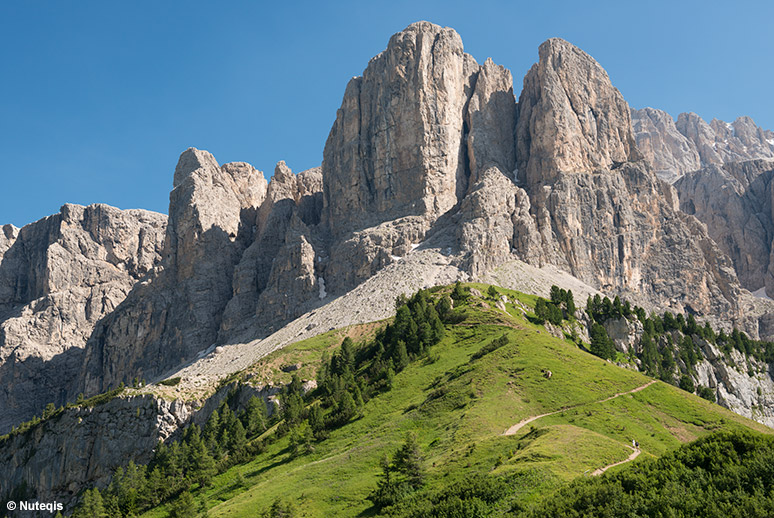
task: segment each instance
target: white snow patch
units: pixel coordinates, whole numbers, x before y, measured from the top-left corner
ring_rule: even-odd
[[[766,139],[769,144],[773,146],[774,146],[774,138],[770,139]]]
[[[773,300],[767,295],[765,286],[751,293],[754,295],[754,296],[765,299],[769,300]]]
[[[403,257],[392,255],[390,255],[390,257],[393,261],[397,262],[402,260],[403,258]]]
[[[322,276],[318,276],[319,292],[319,297],[320,299],[324,299],[327,295],[327,293],[325,287],[325,282]]]
[[[410,247],[411,245],[411,249],[412,251],[414,250],[420,246],[419,244],[411,244]]]

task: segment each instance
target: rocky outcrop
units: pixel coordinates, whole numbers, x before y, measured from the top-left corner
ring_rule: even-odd
[[[640,157],[632,134],[629,108],[618,90],[613,87],[605,70],[587,54],[564,40],[553,38],[543,43],[539,49],[539,62],[532,67],[524,79],[524,87],[519,98],[519,117],[516,134],[519,175],[529,186],[544,184],[556,178],[562,173],[587,173],[597,171],[608,171],[625,162],[637,161]]]
[[[602,68],[591,57],[563,40],[552,39],[540,46],[540,60],[527,74],[519,101],[519,116],[516,134],[519,180],[529,195],[544,251],[542,260],[562,267],[583,281],[604,291],[620,293],[644,305],[669,305],[680,311],[687,309],[703,314],[737,316],[736,301],[738,286],[733,270],[701,226],[678,210],[676,194],[669,186],[658,180],[634,144],[629,108]]]
[[[243,409],[250,398],[256,396],[266,401],[270,414],[273,407],[272,400],[281,390],[281,386],[256,387],[231,383],[205,399],[186,402],[178,400],[170,401],[150,394],[119,396],[96,406],[83,405],[64,409],[23,433],[10,436],[0,441],[0,477],[3,481],[0,498],[4,497],[16,487],[26,485],[40,502],[57,500],[69,506],[74,504],[82,489],[90,487],[106,488],[116,468],[125,467],[131,460],[136,464],[148,464],[159,442],[179,439],[181,430],[191,422],[203,426],[209,416],[228,398],[233,410]]]
[[[266,193],[266,183],[261,173],[246,164],[231,164],[221,167],[208,152],[190,148],[181,155],[174,174],[173,189],[170,195],[169,224],[167,228],[163,261],[157,277],[135,287],[124,302],[97,326],[90,339],[82,372],[79,377],[77,390],[89,394],[98,393],[134,377],[152,379],[167,369],[187,360],[216,341],[224,309],[232,296],[232,278],[243,251],[253,239],[255,220]]]
[[[632,110],[633,127],[638,147],[660,177],[669,183],[673,183],[684,174],[709,166],[748,160],[774,158],[774,132],[759,128],[750,117],[739,117],[731,124],[714,118],[709,124],[695,113],[681,113],[676,122],[665,112],[651,108],[645,108],[641,110]]]
[[[61,212],[19,229],[6,225],[0,235],[0,383],[4,387],[0,394],[0,430],[6,431],[13,425],[30,417],[49,402],[59,405],[67,400],[66,388],[80,368],[84,346],[95,325],[118,307],[135,284],[150,273],[160,261],[163,247],[166,216],[138,209],[125,211],[104,205],[81,206],[68,204],[62,207]]]
[[[771,202],[774,198],[774,160],[757,160],[740,163],[729,163],[721,166],[711,165],[683,177],[674,184],[680,197],[682,211],[695,216],[707,226],[708,232],[723,252],[731,258],[741,284],[752,292],[764,287],[774,295],[774,278],[771,257],[774,250],[774,215]]]
[[[651,108],[646,108],[639,110],[631,109],[633,129],[637,146],[645,158],[652,166],[659,178],[669,183],[673,183],[684,174],[697,170],[701,167],[700,157],[694,142],[678,131],[674,119],[666,112]]]
[[[267,332],[279,324],[302,314],[310,301],[319,299],[313,295],[320,293],[318,256],[312,243],[321,249],[319,233],[316,228],[322,213],[322,175],[320,167],[294,174],[283,161],[277,164],[265,198],[257,211],[254,239],[242,255],[234,270],[232,296],[225,309],[219,332],[219,341],[223,343],[248,328],[254,333]]]
[[[703,166],[714,164],[718,165],[729,162],[742,161],[761,158],[774,158],[774,133],[762,129],[755,125],[752,119],[746,116],[737,118],[733,123],[729,123],[714,119],[708,124],[695,113],[683,113],[678,116],[676,127],[680,132],[693,142],[699,154]]]
[[[347,86],[342,104],[325,146],[323,168],[325,219],[334,234],[370,227],[402,216],[420,216],[434,219],[454,206],[467,189],[463,114],[478,66],[472,58],[464,53],[461,38],[454,30],[419,21],[392,37],[386,50],[371,60],[362,77],[353,78]]]

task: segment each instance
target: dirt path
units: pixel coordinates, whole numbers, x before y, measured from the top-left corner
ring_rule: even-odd
[[[657,382],[657,380],[651,380],[650,382],[629,391],[617,393],[607,398],[598,401],[565,407],[554,411],[527,418],[512,426],[505,431],[503,435],[508,436],[513,435],[524,426],[540,418],[556,414],[569,409],[579,406],[590,404],[606,402],[621,396],[634,393],[642,390]],[[635,457],[639,454],[639,450],[637,450]],[[604,472],[607,468],[603,468]]]
[[[597,476],[603,474],[607,470],[611,468],[631,461],[638,457],[641,452],[640,448],[634,448],[628,445],[626,446],[634,451],[624,460],[614,463],[595,470],[590,474],[593,476]]]

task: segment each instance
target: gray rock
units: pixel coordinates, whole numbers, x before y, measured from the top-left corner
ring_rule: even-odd
[[[95,325],[118,307],[135,284],[149,274],[161,260],[166,219],[163,215],[141,210],[124,211],[104,205],[79,206],[67,204],[57,214],[18,229],[7,224],[0,235],[0,382],[5,388],[0,395],[0,406],[5,410],[0,417],[0,430],[7,431],[11,426],[40,412],[47,403],[63,404],[66,400],[65,386],[80,368],[84,346]]]
[[[651,108],[645,108],[640,110],[631,109],[633,129],[638,149],[650,163],[658,176],[663,180],[671,184],[684,174],[698,169],[702,166],[694,142],[679,132],[672,117],[666,112]]]
[[[774,250],[774,220],[772,216],[774,161],[757,160],[740,163],[728,163],[722,166],[712,165],[684,176],[675,185],[680,198],[681,210],[695,216],[707,226],[708,232],[721,250],[731,258],[740,281],[744,287],[752,291],[765,287],[774,295],[774,277],[770,272],[772,268],[771,255]]]

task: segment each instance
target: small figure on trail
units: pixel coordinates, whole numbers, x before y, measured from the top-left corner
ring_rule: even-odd
[[[633,438],[632,440],[632,447],[635,448],[636,448],[636,444],[637,444],[635,440]]]
[[[637,441],[635,441],[635,448],[638,449],[639,449],[639,442]]]
[[[543,374],[546,379],[551,379],[552,375],[552,373],[551,371],[547,369],[543,369]]]

